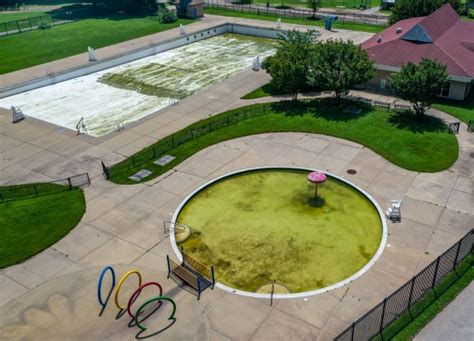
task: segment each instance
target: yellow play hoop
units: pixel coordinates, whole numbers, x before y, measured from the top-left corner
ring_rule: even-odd
[[[115,303],[118,309],[122,310],[126,308],[120,304],[118,300],[119,293],[122,285],[124,282],[130,275],[135,274],[138,276],[138,286],[139,288],[142,284],[142,277],[139,271],[137,270],[131,270],[124,274],[120,280],[116,289],[115,296]]]

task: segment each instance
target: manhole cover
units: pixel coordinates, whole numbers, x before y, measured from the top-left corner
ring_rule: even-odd
[[[357,171],[354,169],[349,169],[348,168],[347,173],[351,175],[357,174]]]

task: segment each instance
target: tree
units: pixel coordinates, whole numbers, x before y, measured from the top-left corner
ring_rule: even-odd
[[[391,78],[391,86],[395,89],[402,99],[409,101],[412,105],[417,115],[421,118],[425,112],[437,98],[443,85],[448,81],[448,74],[446,66],[434,60],[428,59],[424,59],[419,64],[409,63],[404,65],[398,74],[394,74]]]
[[[307,75],[310,56],[314,45],[313,40],[313,32],[309,31],[305,33],[293,30],[279,36],[276,54],[265,59],[261,66],[272,76],[272,85],[278,90],[292,95],[296,101],[298,93],[307,86]]]
[[[318,10],[319,6],[319,0],[308,0],[307,5],[312,11],[312,19],[315,19],[316,11]]]
[[[366,52],[350,41],[336,40],[331,39],[324,42],[320,42],[316,44],[311,61],[308,76],[308,81],[310,85],[325,89],[334,91],[337,99],[340,99],[341,95],[346,94],[357,85],[365,83],[375,76],[375,70],[372,62]]]
[[[390,23],[393,24],[398,21],[412,17],[426,16],[432,13],[445,4],[449,2],[453,7],[456,11],[461,12],[464,5],[461,0],[397,0],[393,8],[392,9],[392,13],[390,17]]]

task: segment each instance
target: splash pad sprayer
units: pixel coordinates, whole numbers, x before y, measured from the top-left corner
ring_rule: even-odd
[[[315,171],[311,172],[310,172],[307,177],[308,181],[315,184],[315,200],[317,200],[318,194],[318,185],[325,182],[326,180],[327,179],[325,174],[321,172]]]

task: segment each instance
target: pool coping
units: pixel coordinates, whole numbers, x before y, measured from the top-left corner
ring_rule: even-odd
[[[312,171],[318,171],[326,174],[353,187],[369,199],[376,209],[379,215],[382,225],[382,238],[379,246],[373,257],[358,271],[349,277],[341,281],[326,287],[314,290],[307,291],[299,293],[281,294],[264,294],[235,289],[218,282],[216,282],[215,286],[228,292],[247,297],[268,299],[272,298],[279,299],[304,298],[320,294],[339,288],[348,284],[359,278],[375,264],[383,252],[387,242],[388,230],[384,212],[376,200],[367,192],[355,184],[345,178],[326,171],[305,167],[283,166],[264,166],[260,167],[254,167],[241,169],[237,171],[227,173],[211,180],[200,186],[182,200],[174,212],[171,220],[171,224],[175,224],[180,212],[190,199],[205,188],[223,179],[239,174],[251,171],[274,169],[280,169],[299,170],[311,172]],[[174,233],[170,233],[170,240],[173,251],[181,263],[183,258],[175,239]]]

